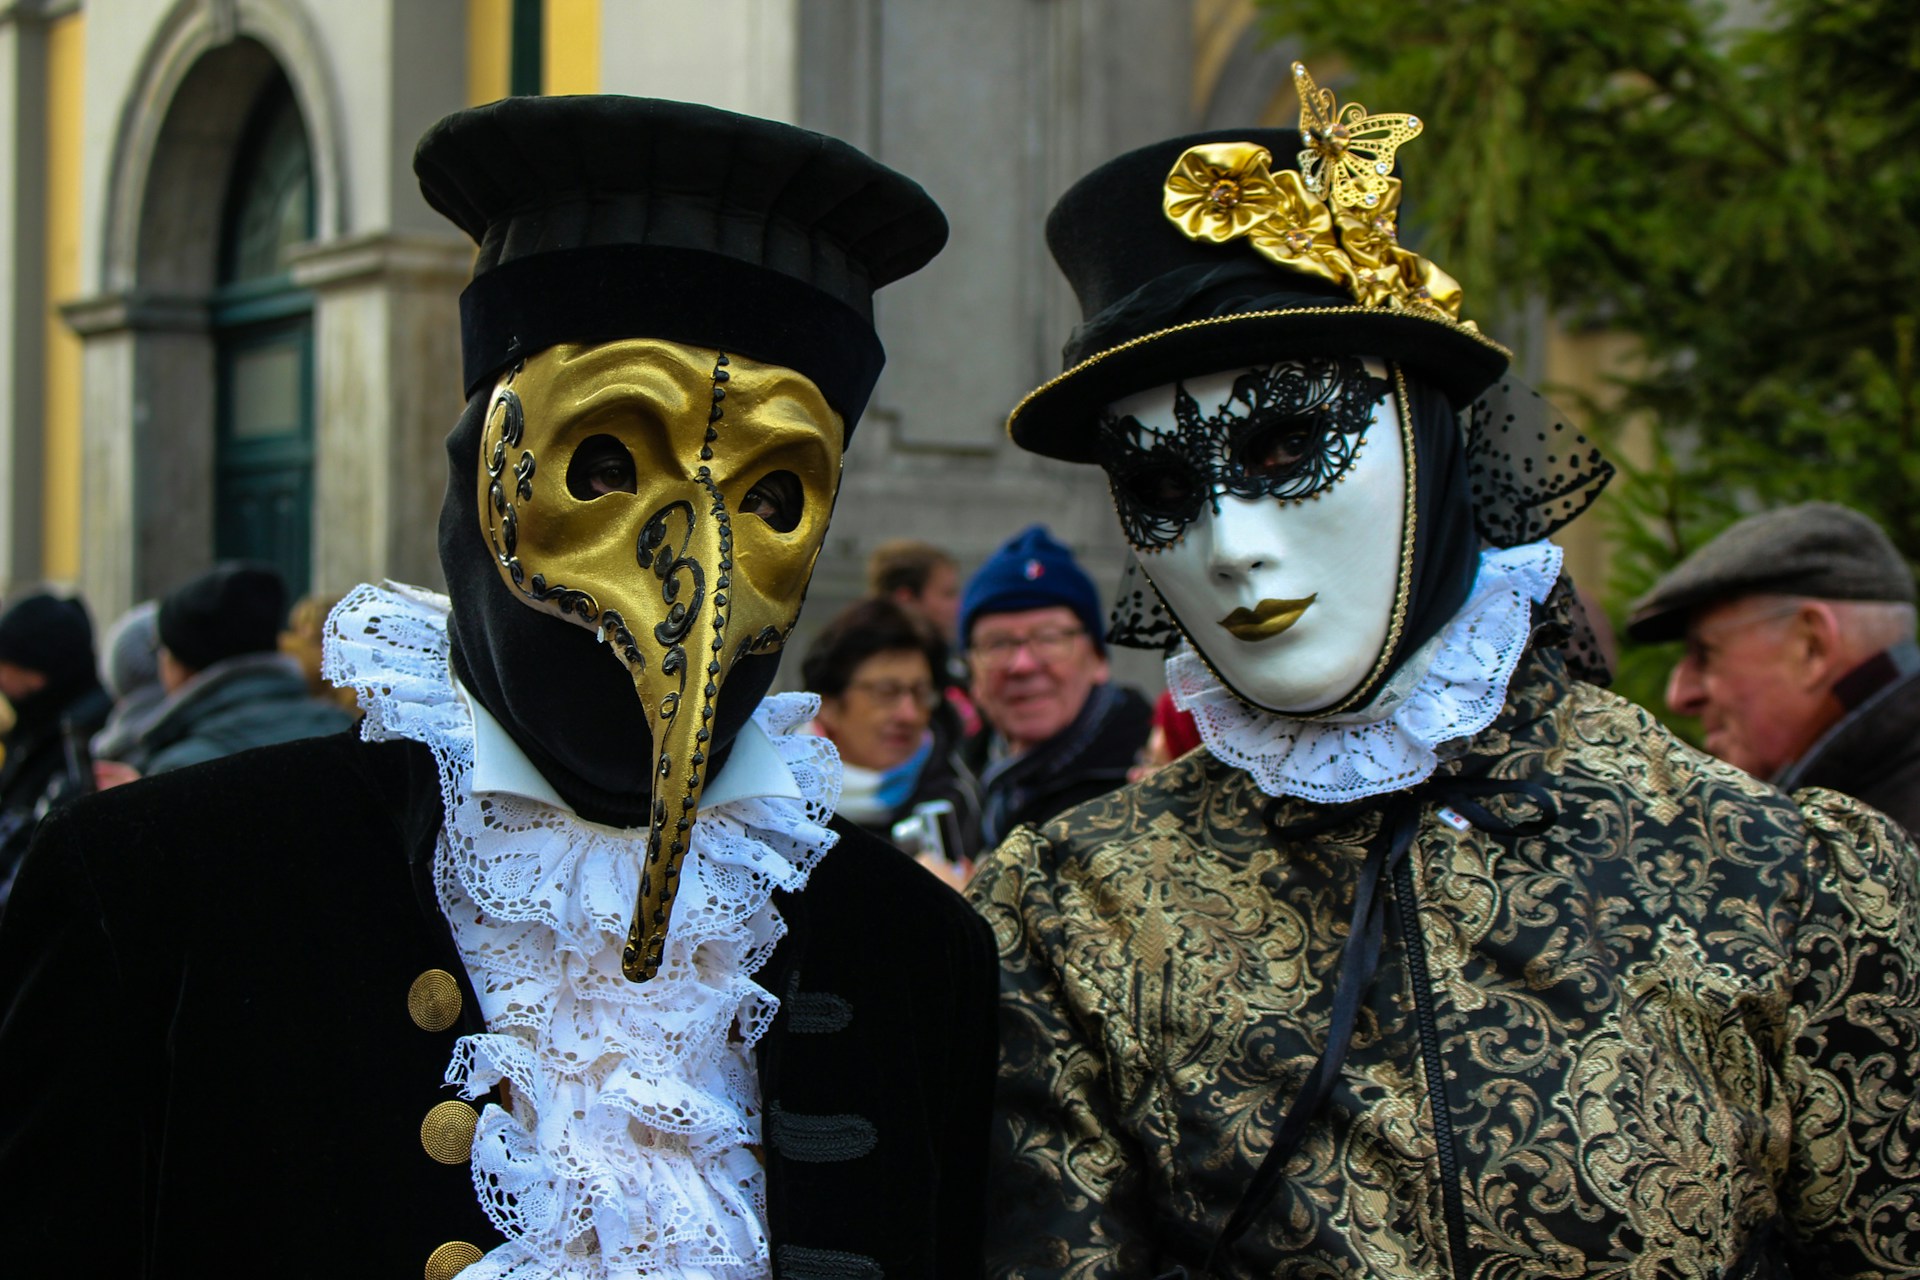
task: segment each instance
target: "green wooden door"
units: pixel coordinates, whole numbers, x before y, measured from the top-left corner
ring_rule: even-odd
[[[252,324],[222,334],[218,355],[219,415],[216,454],[215,552],[218,559],[242,558],[265,561],[281,569],[294,599],[308,590],[311,559],[313,431],[311,320],[302,315],[278,321]]]
[[[307,137],[290,90],[281,80],[265,91],[249,122],[236,163],[223,222],[220,287],[215,295],[213,316],[216,339],[215,558],[260,560],[280,568],[295,599],[310,589],[312,555],[314,427],[314,366],[310,295],[292,285],[286,259],[292,247],[311,238],[314,229]]]

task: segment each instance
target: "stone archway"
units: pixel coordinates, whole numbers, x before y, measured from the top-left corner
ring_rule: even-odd
[[[310,140],[317,240],[341,234],[344,200],[340,113],[318,42],[298,5],[288,0],[182,0],[160,25],[120,108],[108,176],[96,295],[64,308],[68,322],[83,339],[82,586],[103,617],[165,589],[206,563],[211,556],[214,353],[209,314],[227,183],[250,106],[270,82],[282,75],[291,86]]]

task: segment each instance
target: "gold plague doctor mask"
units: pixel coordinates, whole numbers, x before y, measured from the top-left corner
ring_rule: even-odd
[[[512,369],[496,383],[481,439],[478,508],[496,567],[510,588],[531,606],[593,631],[629,672],[647,720],[655,753],[651,816],[635,914],[621,963],[627,978],[643,982],[658,971],[681,868],[706,781],[719,691],[737,659],[780,649],[797,619],[837,494],[844,436],[842,421],[811,380],[787,368],[666,341],[634,338],[600,345],[555,345]]]

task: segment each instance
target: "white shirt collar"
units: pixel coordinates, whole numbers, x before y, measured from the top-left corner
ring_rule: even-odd
[[[503,792],[540,802],[569,813],[574,812],[493,716],[455,679],[455,689],[471,715],[474,728],[474,766],[470,781],[474,793]],[[744,799],[769,797],[801,800],[801,793],[795,779],[764,728],[751,718],[742,726],[719,773],[709,780],[702,799],[702,810],[711,810]]]

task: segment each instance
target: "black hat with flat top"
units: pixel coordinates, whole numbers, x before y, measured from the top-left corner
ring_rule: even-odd
[[[871,312],[874,291],[921,268],[945,245],[946,219],[919,185],[840,140],[796,127],[696,104],[610,95],[512,98],[446,116],[421,139],[413,162],[426,200],[479,244],[473,280],[461,298],[465,391],[469,397],[514,362],[560,342],[603,342],[643,336],[724,350],[796,370],[813,381],[852,431],[885,361]]]

